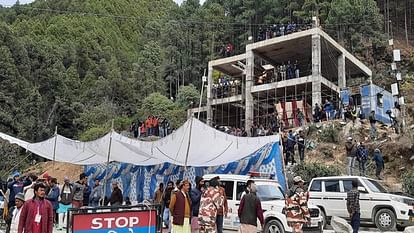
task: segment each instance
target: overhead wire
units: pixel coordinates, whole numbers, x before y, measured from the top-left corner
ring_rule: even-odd
[[[69,10],[54,9],[48,8],[34,7],[26,5],[19,5],[18,8],[21,8],[52,13],[67,14],[74,14],[80,16],[88,16],[103,17],[119,19],[124,20],[143,20],[147,19],[149,20],[153,20],[153,17],[132,16],[115,14],[105,13],[98,13],[81,11]],[[246,29],[246,26],[266,26],[270,27],[276,24],[281,24],[279,23],[247,23],[247,20],[245,23],[231,22],[209,22],[198,20],[181,20],[171,19],[166,21],[167,22],[189,23],[192,24],[202,24],[219,26],[226,25],[236,25],[242,28]],[[352,22],[348,23],[326,23],[320,25],[322,26],[332,26],[355,25],[360,25],[360,22]],[[296,26],[310,26],[310,23],[295,23]],[[2,5],[5,7],[16,7],[13,5]],[[365,25],[374,25],[374,23],[365,23]]]
[[[187,26],[197,24],[203,25],[205,27],[212,29],[216,29],[220,26],[226,25],[227,27],[232,29],[232,31],[243,32],[247,33],[247,27],[264,27],[268,26],[269,27],[274,25],[274,23],[248,23],[247,21],[243,23],[233,22],[217,22],[197,20],[183,20],[169,19],[165,21],[160,22],[170,23],[168,22],[184,24]],[[29,6],[24,6],[20,5],[19,8],[28,9],[38,11],[58,14],[75,15],[83,17],[97,17],[112,18],[116,20],[154,20],[150,17],[136,16],[121,15],[106,13],[98,13],[81,11],[67,10],[56,9],[35,7]],[[321,26],[331,26],[356,25],[360,25],[360,22],[351,23],[347,23],[329,24],[330,23],[321,24]],[[234,44],[236,36],[237,33],[233,33],[230,35]],[[307,26],[310,24],[302,24],[298,23],[297,26]],[[277,86],[275,89],[275,99],[277,99]],[[307,95],[307,84],[306,82],[305,87],[305,95]],[[325,28],[323,30],[334,31],[333,29]],[[221,123],[224,119],[223,113],[222,111]],[[258,97],[258,106],[260,103],[260,97]],[[331,56],[330,50],[328,52],[328,56]],[[212,118],[215,118],[216,113],[214,113]],[[258,115],[260,111],[258,107]],[[286,101],[286,94],[285,96],[285,103]],[[285,87],[285,92],[287,91]],[[189,33],[187,30],[187,34]],[[267,101],[268,103],[268,96]]]

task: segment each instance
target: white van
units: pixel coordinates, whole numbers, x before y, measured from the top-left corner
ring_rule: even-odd
[[[221,174],[209,174],[202,177],[207,181],[219,175],[221,184],[224,186],[228,203],[229,211],[227,217],[224,217],[224,222],[223,224],[225,229],[236,230],[240,227],[240,222],[238,216],[238,208],[242,195],[246,188],[246,184],[249,179],[253,179],[257,187],[257,194],[261,201],[262,207],[264,213],[265,225],[263,232],[268,233],[278,232],[282,233],[287,232],[292,232],[292,230],[287,224],[286,217],[282,212],[285,205],[285,196],[279,183],[275,180],[258,178],[243,175]],[[307,228],[317,228],[319,233],[323,229],[323,218],[318,207],[314,206],[308,206],[311,214],[311,223]],[[260,224],[258,224],[258,230],[260,230]]]
[[[339,177],[327,177],[315,178],[311,181],[308,189],[310,197],[309,203],[318,206],[321,210],[324,217],[327,220],[334,216],[349,219],[346,204],[347,192],[352,189],[352,181],[357,180],[359,184],[358,190],[360,191],[360,202],[361,222],[365,222],[374,223],[380,231],[391,231],[395,228],[403,229],[406,226],[414,225],[414,199],[406,196],[391,194],[375,180],[369,178],[356,176],[341,176]]]

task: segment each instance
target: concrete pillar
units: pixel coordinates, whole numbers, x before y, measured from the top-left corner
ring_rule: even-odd
[[[253,96],[251,92],[251,89],[254,84],[254,54],[252,50],[247,50],[246,53],[246,75],[245,96],[245,129],[251,137],[250,133],[250,129],[253,123],[254,117],[254,107]]]
[[[312,37],[312,76],[319,76],[321,73],[321,39],[319,34],[313,34]]]
[[[312,37],[312,106],[314,106],[317,102],[320,106],[322,104],[321,85],[321,38],[319,34],[313,34]]]
[[[208,67],[207,88],[207,124],[211,126],[213,125],[213,111],[212,107],[213,97],[212,89],[213,85],[213,68],[211,64],[209,63]]]
[[[338,84],[339,88],[345,88],[346,86],[346,77],[345,60],[345,56],[343,53],[338,56]]]

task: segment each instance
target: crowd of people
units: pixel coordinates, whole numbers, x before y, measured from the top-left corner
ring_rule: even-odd
[[[248,135],[244,127],[239,128],[239,127],[221,126],[216,126],[214,127],[218,130],[234,136],[243,137],[247,137]]]
[[[269,39],[276,37],[287,35],[296,32],[306,30],[312,28],[312,25],[302,24],[299,25],[293,22],[289,22],[288,24],[274,24],[270,26],[266,27],[260,27],[258,33],[257,37],[257,41],[261,41]]]
[[[360,163],[359,164],[359,176],[366,176],[367,164],[370,158],[369,151],[366,147],[362,142],[358,142],[351,137],[348,137],[345,146],[346,154],[348,163],[347,168],[347,172],[349,176],[356,175],[354,168],[356,162]],[[382,180],[383,178],[381,174],[385,167],[385,162],[382,154],[380,149],[376,148],[371,159],[375,164],[375,174],[378,179]]]
[[[306,143],[304,131],[299,131],[298,134],[294,134],[292,130],[287,131],[289,132],[284,131],[281,137],[281,141],[283,149],[285,166],[289,166],[289,160],[293,166],[296,162],[295,155],[296,148],[297,146],[298,156],[299,154],[300,163],[303,163],[305,159],[305,153]]]
[[[301,74],[300,67],[300,66],[297,60],[293,64],[290,60],[286,64],[284,63],[280,64],[282,65],[277,66],[272,69],[263,71],[260,75],[256,77],[255,82],[256,85],[260,85],[263,84],[276,82],[283,81],[296,78],[299,78]]]
[[[338,110],[338,106],[332,102],[328,99],[325,99],[325,103],[321,107],[317,102],[315,105],[313,111],[313,119],[315,123],[320,122],[323,120],[327,120],[327,121],[341,118],[342,113]],[[347,113],[343,113],[345,114],[345,119],[347,119]],[[348,108],[346,108],[346,111],[348,111]]]
[[[152,136],[165,137],[171,133],[171,129],[170,124],[167,118],[150,115],[144,121],[136,120],[138,121],[132,123],[129,130],[131,135],[135,138],[139,138]]]
[[[254,121],[252,126],[250,130],[251,130],[251,137],[275,135],[279,133],[292,126],[303,127],[306,123],[306,117],[304,112],[299,108],[290,113],[290,117],[288,118],[282,119],[278,112],[270,113],[265,116],[261,119],[264,124],[258,124],[257,121]]]
[[[293,22],[290,22],[286,24],[280,23],[282,24],[275,24],[267,26],[260,26],[257,33],[257,37],[255,38],[255,42],[257,42],[282,36],[290,34],[296,32],[311,29],[313,25],[309,24],[297,24]],[[219,52],[222,57],[229,57],[234,55],[234,44],[230,42],[223,44]]]
[[[325,99],[325,103],[321,107],[317,102],[313,109],[313,121],[316,123],[321,121],[326,120],[342,119],[346,121],[351,121],[355,123],[356,119],[368,119],[371,127],[371,131],[370,134],[371,138],[375,140],[377,137],[377,132],[376,123],[378,122],[376,118],[376,113],[373,109],[367,117],[364,113],[361,108],[355,105],[352,97],[351,96],[347,105],[342,104],[344,103],[333,102],[328,99]],[[386,111],[386,113],[389,117],[392,126],[397,134],[400,133],[402,120],[401,119],[401,106],[396,101],[393,108]]]
[[[163,211],[163,223],[168,232],[181,233],[215,233],[223,233],[223,222],[224,218],[229,212],[225,190],[220,181],[220,177],[214,177],[213,179],[206,181],[201,177],[195,177],[195,187],[191,187],[191,183],[187,180],[177,180],[174,185],[174,181],[169,181],[166,188],[162,182],[154,194],[154,203],[162,205]],[[241,225],[240,228],[241,232],[257,232],[257,220],[258,218],[263,228],[264,220],[260,199],[256,195],[257,189],[253,180],[248,180],[246,188],[242,195],[238,211]]]
[[[283,120],[278,114],[277,112],[268,114],[260,119],[261,124],[257,123],[260,121],[254,121],[250,129],[249,128],[251,137],[269,136],[278,134],[283,131],[291,125],[295,125],[299,127],[304,126],[306,122],[306,117],[302,110],[298,109],[293,113],[291,113],[292,116],[288,119]],[[224,126],[216,125],[215,127],[216,129],[234,136],[243,137],[248,137],[248,131],[246,131],[244,127],[238,127]],[[293,122],[289,122],[290,119]]]
[[[68,177],[64,178],[63,184],[59,184],[56,178],[51,177],[46,173],[39,177],[35,175],[31,174],[22,178],[19,172],[15,172],[12,179],[7,184],[7,189],[5,193],[1,190],[6,204],[4,211],[5,220],[8,226],[6,233],[20,233],[24,232],[43,233],[52,233],[54,225],[60,229],[66,229],[67,225],[67,211],[71,208],[80,208],[86,206],[96,207],[102,205],[121,206],[124,202],[128,203],[128,198],[124,198],[117,182],[112,182],[112,192],[110,197],[103,197],[103,187],[100,183],[100,179],[96,179],[93,187],[88,185],[88,178],[85,173],[80,174],[79,180],[75,182],[71,182]]]
[[[233,79],[226,77],[221,77],[223,78],[219,78],[218,83],[212,85],[212,92],[213,98],[223,98],[238,95],[242,93],[242,89],[241,81],[238,79]]]
[[[229,43],[223,45],[221,49],[220,53],[222,57],[229,57],[233,55],[234,53],[234,46],[233,44],[229,42]]]

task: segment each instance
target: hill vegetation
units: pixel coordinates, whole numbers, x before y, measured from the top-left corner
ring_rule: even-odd
[[[405,0],[403,5],[391,0],[390,10],[384,18],[385,1],[359,0],[208,0],[202,5],[196,0],[187,0],[180,6],[170,0],[37,0],[28,5],[17,4],[9,8],[0,7],[0,130],[32,142],[43,140],[53,135],[55,128],[66,137],[85,140],[93,139],[108,131],[111,119],[115,119],[115,128],[125,129],[132,119],[143,118],[151,112],[171,119],[173,127],[178,127],[186,118],[186,108],[197,102],[201,79],[208,60],[220,56],[220,49],[229,42],[235,45],[235,54],[243,51],[249,37],[256,38],[261,27],[282,23],[295,22],[300,25],[310,24],[312,15],[319,16],[323,28],[351,51],[362,57],[370,57],[372,62],[372,47],[386,45],[387,20],[395,19],[396,28],[403,28],[399,14],[408,14],[404,22],[411,26],[413,1]],[[2,144],[2,151],[6,154],[16,154],[11,146]],[[414,60],[407,59],[407,72],[413,71],[412,66]],[[388,69],[379,67],[377,71],[379,78]],[[413,39],[412,26],[408,33],[409,40]],[[181,87],[190,84],[195,86]]]

